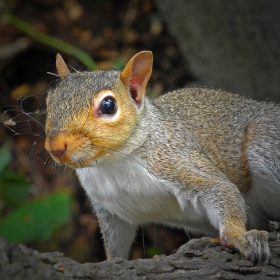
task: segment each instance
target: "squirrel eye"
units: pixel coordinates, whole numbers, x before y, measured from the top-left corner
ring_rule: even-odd
[[[117,105],[114,98],[110,97],[106,97],[101,103],[99,112],[97,113],[100,115],[105,114],[110,115],[114,114],[117,110]]]

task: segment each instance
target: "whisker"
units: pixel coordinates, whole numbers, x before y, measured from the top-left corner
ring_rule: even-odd
[[[61,77],[59,75],[51,72],[47,72],[47,74],[58,77]]]
[[[131,161],[136,163],[143,167],[145,167],[142,163],[142,162],[137,160],[136,158],[129,154],[127,154],[121,151],[113,149],[113,148],[108,147],[95,144],[91,144],[93,143],[90,144],[96,147],[101,148],[102,148],[111,152],[113,153],[111,154],[118,156],[118,157],[131,160]]]

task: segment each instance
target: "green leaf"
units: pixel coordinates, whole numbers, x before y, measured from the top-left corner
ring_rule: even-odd
[[[30,184],[21,176],[17,174],[8,172],[4,172],[0,177],[0,198],[6,202],[9,206],[16,207],[23,203],[27,200],[30,189]]]
[[[8,142],[6,142],[0,149],[0,174],[3,173],[3,172],[10,162],[12,157],[11,156],[11,144]]]
[[[48,197],[24,204],[8,216],[0,220],[0,235],[2,236],[11,242],[28,241],[32,240],[36,241],[49,239],[57,228],[58,229],[69,217],[71,210],[71,194],[64,192],[59,192]]]
[[[159,249],[153,246],[149,246],[148,248],[147,246],[146,253],[147,257],[151,258],[156,255],[160,255],[161,253]]]

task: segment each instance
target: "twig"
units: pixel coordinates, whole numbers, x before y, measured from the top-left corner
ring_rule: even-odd
[[[6,59],[11,57],[24,50],[30,45],[30,41],[26,38],[21,38],[11,43],[4,45],[0,47],[0,60]]]

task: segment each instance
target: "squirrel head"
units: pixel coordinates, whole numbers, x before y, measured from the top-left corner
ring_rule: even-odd
[[[78,168],[92,166],[96,161],[105,156],[112,154],[123,147],[135,129],[144,106],[144,102],[146,86],[152,71],[152,65],[153,57],[151,51],[144,51],[138,53],[132,57],[126,65],[123,71],[109,70],[99,70],[88,72],[84,72],[70,73],[70,72],[61,56],[57,53],[56,62],[57,70],[61,80],[57,87],[49,92],[47,98],[46,136],[45,147],[55,161],[73,168]]]

